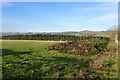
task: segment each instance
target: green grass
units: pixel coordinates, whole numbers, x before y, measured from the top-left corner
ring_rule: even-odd
[[[69,78],[73,78],[74,75],[81,75],[81,71],[86,72],[87,70],[90,72],[88,73],[93,73],[97,74],[100,73],[100,71],[94,70],[89,71],[89,68],[88,68],[90,63],[95,61],[95,59],[101,58],[98,56],[99,57],[92,56],[94,57],[86,57],[78,55],[74,55],[66,53],[61,53],[57,51],[49,51],[47,47],[56,44],[61,42],[59,41],[44,41],[26,40],[3,40],[2,43],[2,48],[1,47],[0,49],[2,49],[2,67],[3,72],[2,76],[6,78],[14,77],[17,78],[42,78],[55,78],[60,77]],[[110,72],[107,72],[110,74],[110,78],[114,78],[118,77],[117,70],[117,65],[118,65],[116,57],[114,58],[109,55],[105,55],[107,54],[103,55],[102,56],[101,62],[104,62],[104,64],[108,63],[112,63],[108,61],[112,61],[116,63],[109,68]],[[111,50],[112,49],[116,47],[111,48],[113,47],[109,46]],[[106,79],[109,76],[105,76]],[[104,72],[102,71],[101,71],[102,74]],[[113,44],[112,42],[110,45]],[[100,62],[99,60],[97,63]],[[64,42],[63,40],[62,44]],[[107,66],[106,68],[108,69]],[[1,60],[1,56],[0,58]],[[107,73],[106,71],[105,73]],[[105,61],[102,61],[103,60]]]
[[[2,43],[2,63],[3,72],[2,76],[10,78],[8,77],[22,78],[27,77],[36,78],[43,77],[48,78],[65,77],[71,78],[75,74],[79,75],[81,70],[83,71],[84,70],[88,69],[88,67],[92,58],[88,57],[84,57],[76,55],[72,55],[63,53],[60,53],[56,51],[49,51],[47,50],[48,46],[50,46],[54,44],[59,43],[59,40],[58,42],[48,41],[32,41],[18,40],[3,40]]]

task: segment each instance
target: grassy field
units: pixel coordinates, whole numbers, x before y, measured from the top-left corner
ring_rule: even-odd
[[[72,77],[77,74],[79,74],[81,70],[86,70],[86,67],[87,69],[90,62],[90,58],[78,56],[76,55],[71,55],[63,53],[60,53],[56,51],[49,51],[47,50],[48,46],[58,43],[60,42],[39,41],[25,41],[5,40],[1,42],[3,43],[2,47],[3,54],[1,55],[3,56],[2,60],[3,66],[3,77],[33,77],[31,78],[38,77],[44,77],[48,78],[57,77]]]
[[[60,41],[45,41],[25,40],[3,40],[2,43],[2,66],[3,72],[2,76],[5,77],[26,78],[41,78],[39,77],[46,78],[58,78],[56,77],[73,78],[78,76],[76,75],[81,75],[83,71],[84,72],[87,72],[95,74],[98,74],[99,70],[97,71],[93,69],[94,70],[89,70],[89,64],[96,60],[94,59],[97,58],[97,60],[99,56],[93,57],[87,57],[76,55],[72,55],[65,53],[60,53],[57,51],[50,51],[48,50],[48,46],[50,46],[54,44],[60,43]],[[109,60],[107,59],[112,57],[108,56],[104,56],[104,55],[99,58],[101,60]],[[113,76],[116,77],[116,72],[112,72]],[[100,63],[105,61],[103,61],[99,62],[100,61],[97,61],[101,64],[103,63]],[[111,68],[109,69],[113,69],[113,70],[115,69]],[[95,61],[94,63],[96,64]],[[103,73],[102,71],[101,73]]]

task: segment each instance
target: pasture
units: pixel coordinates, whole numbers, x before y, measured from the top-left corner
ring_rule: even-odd
[[[76,55],[72,55],[56,52],[58,51],[49,51],[47,50],[48,46],[58,43],[60,42],[58,41],[51,42],[47,41],[27,41],[23,40],[19,41],[15,40],[6,40],[2,41],[3,45],[2,43],[3,48],[2,46],[3,55],[2,53],[3,58],[2,62],[3,72],[3,77],[22,77],[20,78],[29,77],[33,78],[36,77],[44,77],[48,78],[59,77],[71,77],[76,74],[79,74],[80,71],[83,70],[88,67],[89,63],[89,58],[81,57]]]
[[[94,70],[96,69],[91,69],[89,68],[91,63],[96,63],[94,62],[97,57],[99,57],[100,56],[95,56],[89,57],[87,56],[73,55],[65,53],[61,53],[57,51],[51,50],[50,52],[48,49],[49,46],[59,43],[62,43],[59,41],[45,41],[27,40],[2,40],[2,68],[3,72],[2,74],[3,78],[11,78],[9,77],[18,78],[62,78],[60,77],[69,78],[76,78],[82,76],[83,76],[84,73],[87,73],[91,75],[99,75],[104,72]],[[112,73],[113,77],[116,77],[116,69],[112,69],[115,71]],[[101,56],[102,58],[105,56]],[[107,57],[104,59],[108,59]],[[104,75],[107,77],[109,76]],[[64,43],[64,41],[61,42]],[[103,60],[102,62],[104,62]]]

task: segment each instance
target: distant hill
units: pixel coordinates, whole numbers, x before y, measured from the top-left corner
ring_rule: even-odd
[[[48,35],[56,34],[65,35],[69,35],[82,36],[108,36],[108,35],[107,31],[97,31],[83,30],[85,31],[75,32],[76,31],[72,32],[74,31],[60,32],[1,32],[0,35],[1,36],[16,35],[26,35],[39,34],[50,34]]]
[[[98,32],[97,31],[93,31],[85,30],[80,32],[79,31],[78,35],[85,36],[93,36],[97,35]]]
[[[86,30],[78,32],[73,32],[71,31],[67,32],[55,33],[57,34],[70,35],[83,36],[101,36],[108,37],[109,36],[107,31],[95,31]]]

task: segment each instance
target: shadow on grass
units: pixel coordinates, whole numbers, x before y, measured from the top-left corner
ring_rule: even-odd
[[[52,56],[48,56],[50,57],[43,55],[45,56],[38,54],[39,55],[34,55],[30,54],[32,55],[28,54],[32,52],[16,52],[12,50],[6,49],[1,50],[3,51],[3,56],[10,55],[12,55],[18,58],[20,60],[11,60],[7,61],[5,60],[4,64],[2,68],[3,69],[3,73],[4,77],[8,77],[8,78],[12,76],[13,77],[23,77],[21,78],[28,77],[32,78],[39,77],[53,77],[51,76],[58,77],[64,77],[66,73],[67,74],[69,73],[73,74],[77,74],[82,68],[82,70],[86,68],[88,68],[89,65],[91,60],[88,58],[82,58],[78,59],[73,57],[55,56],[50,55]],[[29,55],[24,57],[18,56],[22,54],[27,54]],[[16,70],[22,71],[17,73],[16,73]],[[7,67],[5,66],[9,64],[9,65],[11,66]],[[24,74],[19,74],[22,73]]]
[[[52,77],[54,75],[56,77],[64,77],[65,75],[66,74],[71,73],[72,75],[75,74],[77,75],[77,72],[81,70],[82,68],[82,70],[88,68],[90,61],[89,63],[89,59],[85,59],[87,60],[85,61],[82,59],[79,60],[75,58],[61,57],[46,57],[46,58],[41,56],[40,55],[41,59],[31,59],[27,58],[26,60],[18,61],[19,62],[13,61],[9,61],[9,65],[10,64],[14,65],[10,68],[3,67],[3,74],[5,77],[9,77],[13,75],[17,77],[19,76],[24,78],[25,77],[35,78],[36,77],[50,77],[48,76]],[[14,72],[19,68],[19,69],[24,71],[21,71],[25,74],[24,75],[18,74],[20,73],[14,74]],[[8,70],[9,72],[9,73],[7,72]],[[56,73],[57,71],[57,75]],[[24,67],[24,70],[23,69]]]
[[[8,49],[2,49],[2,56],[11,55],[17,55],[15,56],[22,54],[27,54],[32,52],[29,51],[24,51],[18,52]]]

